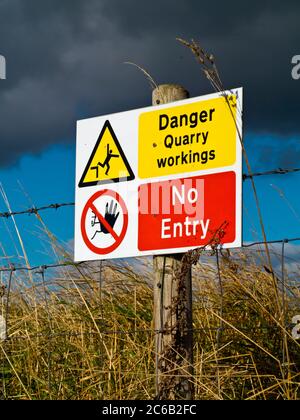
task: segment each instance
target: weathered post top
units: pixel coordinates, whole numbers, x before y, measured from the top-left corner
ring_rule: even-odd
[[[175,101],[176,101],[189,98],[189,94],[187,90],[183,87],[177,84],[161,84],[154,89],[152,93],[152,104],[155,105],[164,104]]]

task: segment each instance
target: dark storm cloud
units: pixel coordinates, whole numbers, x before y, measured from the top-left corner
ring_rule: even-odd
[[[129,60],[146,67],[158,83],[175,82],[183,84],[193,96],[212,91],[191,54],[175,41],[176,36],[198,39],[206,49],[215,54],[224,84],[227,88],[245,86],[245,129],[257,133],[261,132],[287,136],[299,134],[299,105],[300,81],[291,79],[291,57],[300,53],[300,42],[299,29],[300,5],[298,1],[232,2],[209,2],[191,1],[175,2],[170,0],[146,2],[134,0],[105,0],[73,1],[43,0],[0,0],[0,51],[7,59],[7,80],[0,82],[0,127],[1,145],[0,164],[9,164],[23,153],[38,151],[50,144],[65,141],[75,141],[75,119],[120,111],[151,104],[151,92],[142,74],[132,67],[122,64]],[[289,160],[286,153],[284,160]]]

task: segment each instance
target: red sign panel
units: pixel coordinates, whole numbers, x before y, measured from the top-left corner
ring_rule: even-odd
[[[223,234],[221,243],[230,243],[234,241],[236,236],[236,174],[232,171],[221,173],[160,182],[148,183],[139,186],[138,244],[138,250],[144,251],[203,246],[209,244],[218,231],[223,227]]]

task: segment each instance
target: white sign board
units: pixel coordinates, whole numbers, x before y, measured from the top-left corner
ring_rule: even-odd
[[[172,103],[77,121],[75,229],[75,261],[174,253],[208,245],[217,240],[225,247],[241,247],[242,154],[239,135],[242,131],[242,88],[234,90],[180,101]]]

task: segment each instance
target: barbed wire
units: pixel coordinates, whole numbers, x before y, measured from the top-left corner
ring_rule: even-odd
[[[67,267],[76,267],[81,266],[84,264],[95,262],[93,261],[81,261],[77,262],[69,261],[65,261],[61,263],[48,264],[44,264],[32,266],[17,266],[12,263],[6,266],[0,266],[0,273],[5,272],[9,273],[11,272],[22,271],[35,272],[36,274],[40,274],[44,273],[47,269]],[[269,244],[286,243],[300,241],[300,237],[296,237],[292,238],[285,238],[274,240],[262,241],[258,241],[250,243],[243,243],[241,248],[247,248],[259,245]],[[208,253],[212,250],[207,249]],[[221,249],[221,246],[218,247]]]
[[[21,215],[28,214],[28,215],[37,214],[41,211],[52,209],[56,210],[63,207],[75,206],[75,202],[67,202],[65,203],[55,203],[39,207],[33,206],[25,210],[19,211],[12,211],[0,212],[0,218],[5,218],[7,219],[13,216],[17,215]],[[242,179],[244,181],[251,178],[259,176],[276,175],[283,175],[291,173],[299,172],[300,168],[278,168],[278,169],[261,172],[258,172],[250,174],[243,174]]]
[[[51,264],[46,264],[34,266],[21,266],[19,267],[12,263],[7,266],[0,267],[0,273],[3,272],[27,271],[35,271],[36,274],[40,274],[44,273],[46,269],[65,267],[69,267],[71,266],[76,267],[83,264],[87,262],[88,261],[73,262],[69,261],[71,262],[65,261],[67,262]]]
[[[251,178],[260,176],[275,175],[283,175],[291,173],[299,172],[300,170],[300,168],[278,168],[278,169],[260,172],[258,172],[250,174],[243,174],[243,180],[251,179]]]
[[[286,243],[300,241],[300,237],[295,237],[293,238],[285,238],[274,240],[263,241],[259,241],[248,243],[243,243],[242,246],[244,248],[250,247],[258,245],[270,244],[283,243],[283,242]]]
[[[66,203],[58,203],[37,207],[34,206],[25,210],[22,211],[0,212],[0,218],[8,218],[16,215],[20,215],[29,214],[29,215],[36,214],[42,211],[50,209],[54,209],[56,210],[62,207],[73,206],[76,204],[73,202],[68,202]]]

